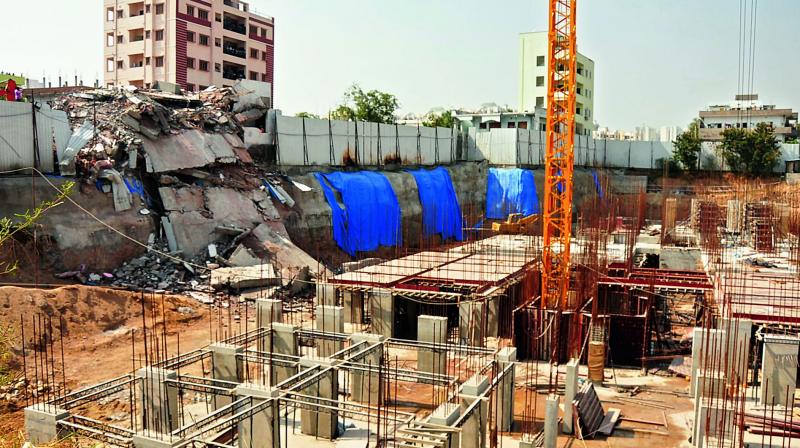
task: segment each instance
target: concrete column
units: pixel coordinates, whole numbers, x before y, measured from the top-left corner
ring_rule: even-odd
[[[273,299],[256,299],[256,324],[258,328],[266,328],[275,322],[282,322],[282,301]]]
[[[316,306],[316,329],[322,331],[333,333],[344,333],[344,308],[337,306]],[[339,341],[320,339],[317,343],[317,356],[322,357],[329,357],[344,348],[344,343]]]
[[[178,401],[178,392],[176,388],[167,385],[166,380],[174,380],[178,378],[175,371],[149,367],[145,367],[137,371],[136,375],[139,380],[138,384],[142,416],[142,429],[164,432],[175,430],[180,427]]]
[[[434,410],[427,421],[432,424],[444,426],[452,426],[460,416],[460,406],[454,403],[444,402]],[[442,448],[458,448],[459,446],[460,433],[456,432],[447,433],[448,438],[445,444]]]
[[[344,310],[344,315],[345,323],[354,324],[363,324],[364,292],[360,291],[347,290],[343,290],[342,295]]]
[[[700,369],[697,373],[697,384],[694,391],[694,399],[709,398],[722,399],[725,393],[726,387],[726,378],[723,372],[716,370],[710,370]]]
[[[447,341],[447,317],[420,315],[418,318],[418,341],[436,344],[445,344]],[[446,351],[444,348],[440,349],[434,348],[435,349],[418,348],[418,371],[439,374],[447,374]]]
[[[327,283],[321,282],[316,283],[316,306],[337,306],[338,303],[335,285]]]
[[[370,365],[375,369],[375,373],[368,373],[355,369],[351,371],[351,398],[354,402],[377,404],[382,403],[383,399],[381,393],[381,379],[377,371],[383,356],[383,347],[382,343],[385,339],[382,335],[378,335],[363,333],[356,333],[350,336],[351,344],[356,344],[360,342],[364,342],[357,351],[365,350],[370,346],[376,346],[361,356],[350,358],[352,362],[366,366]]]
[[[735,446],[729,442],[736,439],[736,432],[734,427],[735,409],[729,405],[725,406],[718,400],[701,399],[696,405],[697,409],[692,440],[693,447],[701,448],[708,446]],[[718,440],[717,436],[721,433],[727,435],[724,440]],[[726,439],[729,443],[724,443]]]
[[[800,341],[797,337],[774,335],[765,335],[762,362],[762,372],[760,394],[760,404],[765,405],[781,405],[790,407],[793,402],[797,375],[798,355],[798,345]]]
[[[486,329],[486,302],[463,302],[459,304],[459,335],[461,340],[472,346],[483,347],[485,343]]]
[[[556,395],[551,395],[546,398],[546,402],[544,428],[544,448],[555,448],[557,443],[558,429],[558,423],[559,397]]]
[[[748,369],[748,363],[750,351],[750,342],[752,330],[752,322],[750,319],[726,318],[722,318],[720,325],[720,329],[728,333],[726,354],[728,358],[726,376],[729,384],[734,385],[737,381],[741,384],[747,381]],[[719,369],[724,368],[721,365]]]
[[[298,344],[297,331],[298,327],[288,324],[272,324],[272,335],[271,348],[273,353],[294,356],[298,356]],[[274,374],[270,373],[271,379],[271,386],[277,384],[297,374],[299,369],[295,366],[278,365],[274,362],[272,367]]]
[[[724,369],[724,355],[727,346],[726,337],[726,331],[714,329],[709,330],[702,328],[693,328],[692,355],[692,376],[690,386],[692,394],[696,394],[697,382],[696,378],[699,369],[716,370]]]
[[[462,433],[466,436],[461,438],[461,448],[485,448],[486,444],[486,440],[488,417],[488,402],[487,398],[483,396],[489,388],[489,383],[487,377],[480,375],[475,375],[463,383],[460,396],[461,402],[461,414],[464,415],[464,413],[471,404],[477,400],[481,401],[477,408],[464,422],[461,427]]]
[[[390,290],[380,289],[376,289],[368,292],[368,300],[370,309],[372,333],[380,334],[387,338],[393,337],[394,319],[394,298]]]
[[[332,440],[338,436],[338,411],[319,407],[315,409],[301,409],[301,432],[304,434]],[[301,394],[334,400],[338,400],[338,370],[334,368],[326,373],[317,381],[304,388]],[[322,370],[334,366],[333,360],[324,358],[303,358],[300,362],[301,368],[310,368],[318,365]],[[327,401],[319,404],[330,405]]]
[[[514,406],[515,384],[515,369],[514,365],[517,360],[517,349],[514,347],[505,347],[499,351],[495,357],[498,363],[500,373],[504,371],[507,366],[511,366],[509,374],[501,379],[495,391],[495,402],[498,409],[497,413],[498,429],[502,432],[511,432],[513,426]]]
[[[499,337],[499,322],[500,302],[503,296],[497,296],[491,297],[486,301],[486,323],[485,328],[487,337]]]
[[[238,448],[272,448],[280,446],[280,422],[276,399],[279,390],[256,384],[246,383],[237,387],[235,392],[238,397],[253,397],[253,405],[257,405],[267,401],[272,401],[271,405],[265,409],[238,423]]]
[[[243,361],[239,355],[243,353],[244,349],[243,347],[225,343],[215,343],[208,346],[212,354],[212,379],[237,383],[241,383],[244,372]],[[220,396],[214,395],[214,408],[217,409],[229,404],[233,401],[230,396]]]
[[[67,432],[58,428],[58,422],[69,417],[68,411],[55,406],[42,403],[38,403],[24,409],[25,428],[27,435],[27,440],[36,446],[46,445],[57,441],[66,435]]]
[[[565,397],[562,432],[566,434],[572,434],[574,429],[573,426],[573,401],[577,392],[578,382],[578,371],[579,359],[571,359],[566,365]]]

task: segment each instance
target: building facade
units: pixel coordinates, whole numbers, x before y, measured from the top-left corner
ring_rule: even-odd
[[[546,108],[548,85],[548,35],[546,31],[525,33],[520,34],[520,92],[519,111],[534,111],[538,108]],[[580,135],[591,135],[595,129],[594,104],[594,84],[595,66],[594,61],[578,52],[577,56],[576,121],[576,133]]]
[[[723,130],[732,128],[753,129],[760,123],[766,123],[771,125],[779,142],[797,138],[798,113],[790,109],[785,109],[778,108],[774,105],[763,105],[758,100],[758,94],[752,95],[737,95],[734,101],[729,104],[709,106],[707,110],[699,111],[700,123],[699,135],[702,141],[721,141]]]
[[[198,91],[210,86],[232,86],[238,78],[273,83],[274,65],[274,18],[254,14],[247,3],[233,0],[104,0],[104,34],[103,38],[104,56],[104,84],[108,87],[130,85],[146,89],[158,80],[176,84],[189,91]]]

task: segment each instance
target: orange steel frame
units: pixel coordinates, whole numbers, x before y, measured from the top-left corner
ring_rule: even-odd
[[[575,129],[576,81],[576,0],[550,0],[549,13],[549,78],[547,102],[547,121],[543,220],[543,231],[544,235],[542,281],[542,306],[548,309],[562,310],[566,308],[570,281],[570,250],[573,186],[574,141]]]

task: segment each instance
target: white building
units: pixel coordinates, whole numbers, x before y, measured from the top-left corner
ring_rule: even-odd
[[[788,139],[797,137],[798,113],[788,109],[780,109],[773,105],[763,105],[758,100],[758,94],[753,95],[736,95],[735,100],[729,104],[717,105],[711,105],[707,110],[699,112],[700,122],[700,138],[704,141],[722,141],[722,131],[732,128],[753,129],[760,123],[766,123],[772,126],[777,139],[782,142]]]
[[[519,110],[527,112],[542,108],[546,110],[546,102],[548,87],[548,35],[546,31],[525,33],[520,34],[520,99]],[[577,57],[577,70],[576,79],[577,83],[576,118],[576,133],[580,135],[590,135],[595,130],[594,103],[594,61],[578,52]]]
[[[659,141],[664,142],[674,142],[683,130],[677,126],[661,126],[659,134]]]

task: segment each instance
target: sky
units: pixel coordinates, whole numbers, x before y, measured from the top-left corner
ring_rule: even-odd
[[[475,108],[489,102],[518,108],[519,64],[519,33],[547,29],[547,0],[392,0],[250,0],[251,7],[276,19],[275,106],[290,114],[302,111],[324,114],[341,102],[343,93],[351,83],[396,94],[401,104],[400,113],[424,113],[435,107]],[[738,89],[739,1],[729,0],[578,0],[578,50],[595,61],[595,117],[601,126],[629,130],[637,126],[686,125],[706,105],[730,102]],[[0,71],[22,72],[35,79],[79,76],[90,83],[103,72],[102,0],[25,0],[23,9],[33,13],[16,14],[21,20],[5,20],[0,30]],[[800,109],[800,58],[797,25],[800,14],[800,0],[763,0],[758,3],[754,89],[764,103]]]

